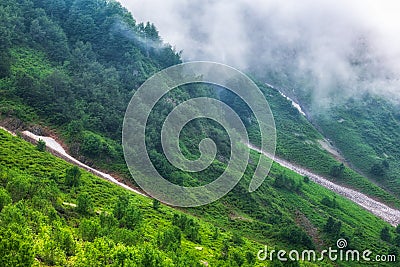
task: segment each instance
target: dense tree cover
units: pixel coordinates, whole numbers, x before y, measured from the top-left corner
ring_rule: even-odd
[[[41,115],[46,117],[53,123],[60,126],[65,126],[72,122],[70,136],[76,138],[80,131],[75,122],[82,122],[87,130],[98,132],[118,139],[123,113],[132,90],[138,87],[146,78],[157,70],[180,62],[179,55],[168,45],[162,42],[154,25],[149,23],[145,24],[137,24],[128,11],[115,1],[90,0],[86,1],[57,1],[28,0],[24,1],[2,1],[0,8],[2,22],[0,50],[2,56],[0,76],[12,78],[11,88],[5,88],[36,109]],[[15,51],[15,47],[29,47],[43,52],[44,57],[49,60],[46,74],[17,67],[12,68],[12,64],[27,67],[24,63],[37,65],[34,58],[30,63],[30,51]],[[89,146],[85,152],[95,154],[98,148]],[[94,136],[86,135],[85,142],[90,143]]]

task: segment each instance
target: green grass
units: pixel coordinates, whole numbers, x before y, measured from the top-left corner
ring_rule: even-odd
[[[391,192],[396,196],[400,196],[400,181],[398,175],[400,171],[400,149],[397,143],[400,138],[400,118],[398,114],[398,108],[385,100],[367,96],[357,101],[350,101],[343,106],[339,106],[334,108],[329,116],[323,115],[316,118],[316,122],[320,125],[324,132],[335,144],[354,167],[387,190]],[[376,164],[381,165],[385,160],[389,166],[383,167],[383,172],[378,175],[371,173],[371,168]]]
[[[340,209],[329,209],[320,202],[326,196],[332,197],[332,193],[316,185],[303,183],[300,192],[293,192],[273,187],[273,180],[282,173],[294,180],[301,181],[301,177],[274,164],[270,175],[260,189],[252,194],[246,193],[251,174],[251,166],[244,178],[233,191],[219,201],[208,206],[184,211],[224,230],[228,233],[237,232],[257,243],[255,252],[262,243],[282,248],[304,248],[303,243],[294,244],[284,236],[283,230],[294,226],[301,233],[307,233],[297,221],[298,214],[304,215],[319,233],[318,237],[326,244],[334,244],[337,238],[325,234],[322,230],[327,218],[331,216],[343,222],[343,234],[352,239],[352,243],[358,248],[364,248],[363,244],[370,244],[379,252],[386,252],[391,245],[379,240],[379,232],[386,224],[354,204],[339,197]],[[270,90],[265,93],[275,117],[278,137],[277,152],[279,156],[306,167],[313,171],[329,177],[331,168],[338,163],[332,156],[320,147],[317,141],[323,138],[304,117],[300,116],[287,100],[283,99],[277,92]],[[55,159],[46,153],[46,164],[37,163],[37,150],[21,145],[14,150],[19,152],[15,156],[8,149],[8,157],[4,149],[2,162],[7,164],[8,168],[18,167],[22,172],[26,172],[30,175],[50,177],[51,172],[62,178],[58,181],[61,192],[64,192],[63,201],[75,203],[79,193],[86,192],[90,195],[99,210],[109,210],[111,204],[122,191],[114,191],[113,186],[88,174],[84,175],[83,182],[79,189],[69,189],[63,185],[64,172],[68,165],[62,162],[59,168],[51,162]],[[395,206],[400,206],[399,200],[381,189],[357,173],[347,168],[343,177],[335,181],[355,188],[360,191]],[[130,177],[122,159],[120,147],[116,142],[101,138],[101,134],[96,133],[102,141],[106,142],[119,153],[115,159],[109,157],[94,159],[95,164],[102,169],[122,174],[126,178]],[[22,102],[19,98],[6,96],[4,103],[8,103],[8,110],[20,110],[21,120],[37,124],[38,117],[35,110]],[[28,68],[46,75],[46,69],[51,68],[49,64],[40,60],[46,67],[42,68],[36,66],[36,58],[24,50],[14,50],[22,55],[15,57],[33,66]],[[66,127],[53,126],[41,117],[40,121],[62,133],[68,139]],[[80,220],[72,210],[72,218],[70,224],[76,228]],[[212,169],[200,174],[207,178],[216,176]],[[156,223],[152,220],[145,221],[145,225],[169,224],[160,220]],[[156,239],[156,226],[147,237],[149,241]],[[225,239],[221,239],[215,249],[219,254]],[[256,131],[250,126],[249,131],[255,142],[257,135]],[[146,214],[148,210],[140,204]],[[363,237],[359,237],[359,231],[363,232]],[[253,161],[258,157],[253,153]],[[147,202],[149,208],[151,203]],[[6,84],[6,80],[1,81]]]
[[[79,233],[79,226],[84,218],[91,220],[98,220],[96,213],[85,216],[78,214],[73,207],[63,205],[62,202],[77,203],[77,195],[87,192],[94,203],[94,211],[98,213],[110,213],[119,195],[129,194],[135,206],[143,216],[143,220],[139,228],[134,230],[124,230],[136,236],[139,240],[130,240],[116,244],[119,239],[113,238],[112,234],[98,235],[98,242],[105,240],[114,244],[109,252],[110,257],[116,249],[131,249],[135,251],[147,246],[157,249],[156,240],[158,235],[171,226],[172,217],[176,214],[183,214],[162,204],[157,212],[152,206],[152,200],[126,191],[83,170],[80,187],[71,188],[64,183],[65,170],[72,166],[48,153],[38,152],[33,145],[29,144],[17,137],[13,137],[0,129],[0,163],[2,180],[3,185],[11,182],[15,177],[19,177],[32,183],[33,188],[45,187],[55,181],[55,187],[59,192],[54,203],[44,198],[46,209],[42,210],[36,205],[37,197],[43,197],[37,191],[20,201],[12,204],[12,206],[23,206],[28,208],[30,216],[39,213],[41,218],[38,226],[28,222],[34,244],[34,256],[40,258],[45,248],[43,235],[47,228],[59,223],[65,228],[72,232],[77,246],[77,250],[74,255],[67,257],[63,251],[57,258],[58,265],[70,264],[77,265],[91,259],[86,259],[90,243],[95,244],[97,239],[93,242],[83,241]],[[200,225],[201,243],[195,243],[183,237],[181,249],[183,254],[193,255],[196,263],[203,259],[214,265],[222,262],[219,256],[222,245],[229,241],[232,233],[221,230],[219,237],[215,240],[210,237],[214,228],[210,223],[206,223],[194,218]],[[240,250],[234,245],[230,248],[232,254],[236,250],[240,255],[247,251],[251,251],[255,256],[255,252],[261,245],[245,239],[244,243]],[[168,252],[160,251],[161,256],[167,263],[179,254],[173,256]],[[106,256],[99,253],[93,261]],[[0,219],[0,225],[7,227],[4,223]],[[194,247],[205,247],[200,251]],[[122,231],[119,227],[113,231]],[[5,207],[2,213],[10,208]],[[40,264],[48,265],[45,261]],[[49,219],[54,215],[56,219]],[[131,242],[136,245],[127,245]]]
[[[301,182],[303,177],[274,164],[270,175],[260,189],[253,194],[245,193],[242,187],[248,185],[250,171],[234,190],[222,199],[205,207],[186,209],[185,213],[192,214],[200,226],[201,243],[193,242],[183,237],[181,249],[198,260],[205,260],[212,264],[220,264],[225,261],[220,256],[225,245],[229,244],[228,263],[234,253],[239,253],[244,259],[246,250],[254,254],[266,244],[270,247],[289,249],[293,248],[302,249],[304,245],[292,243],[282,238],[281,232],[287,227],[296,225],[296,215],[300,212],[306,216],[313,226],[319,229],[320,237],[326,246],[334,244],[335,239],[323,233],[321,229],[329,216],[342,220],[344,233],[351,238],[352,245],[358,249],[373,247],[375,253],[386,253],[389,245],[379,239],[379,231],[387,224],[349,201],[337,195],[338,209],[331,209],[321,205],[321,199],[325,196],[331,197],[333,193],[313,183],[303,183],[300,192],[292,192],[272,186],[274,177],[283,172],[291,179]],[[62,262],[79,265],[87,256],[89,245],[107,241],[113,243],[111,251],[117,250],[116,246],[138,250],[145,246],[157,248],[156,241],[158,235],[171,226],[172,216],[182,213],[162,204],[158,211],[154,210],[150,199],[129,193],[136,207],[144,217],[140,227],[131,233],[139,238],[133,245],[126,241],[116,245],[118,238],[106,233],[93,242],[83,241],[78,228],[84,218],[91,220],[98,220],[96,213],[84,216],[76,212],[74,208],[62,204],[63,202],[76,203],[77,196],[84,192],[88,193],[93,201],[95,212],[110,212],[118,195],[127,194],[125,190],[83,171],[82,181],[79,187],[71,188],[64,183],[65,170],[71,165],[45,152],[40,152],[33,146],[0,130],[0,163],[2,174],[8,183],[15,177],[23,177],[35,185],[48,185],[54,181],[58,192],[55,203],[45,199],[45,209],[38,209],[36,193],[12,205],[28,207],[29,213],[40,214],[43,219],[38,225],[29,224],[34,242],[34,252],[36,256],[44,254],[43,231],[57,222],[73,234],[77,247],[77,252],[72,256],[59,256]],[[239,246],[230,241],[234,231],[244,238],[244,243]],[[174,258],[170,253],[160,250],[162,257],[166,260]],[[212,238],[215,227],[220,229],[218,238]],[[241,194],[248,195],[247,202],[243,201]],[[196,250],[199,245],[204,250]],[[361,236],[357,236],[359,231],[363,232]],[[252,157],[256,159],[257,155],[253,153]],[[94,257],[101,257],[100,253]],[[49,218],[55,215],[55,219]]]
[[[332,193],[314,184],[301,183],[303,178],[274,164],[269,176],[257,192],[250,194],[247,189],[254,166],[249,167],[244,177],[234,190],[219,201],[203,207],[178,211],[163,205],[159,211],[153,210],[151,200],[130,194],[132,202],[143,217],[142,223],[133,230],[113,226],[111,230],[102,229],[94,240],[85,240],[83,228],[89,224],[96,228],[101,214],[110,213],[117,198],[127,192],[84,171],[80,186],[72,188],[66,184],[65,171],[72,166],[46,153],[41,153],[33,146],[0,131],[0,156],[3,202],[7,202],[9,193],[14,201],[0,212],[0,234],[14,236],[11,245],[20,237],[33,254],[25,254],[36,258],[35,264],[89,266],[115,262],[125,257],[137,265],[147,259],[159,260],[161,265],[195,266],[205,259],[212,266],[233,266],[245,258],[247,251],[254,255],[264,243],[277,248],[301,248],[317,246],[316,242],[310,242],[309,226],[316,230],[317,238],[326,245],[334,244],[337,237],[324,233],[323,227],[330,215],[343,223],[339,236],[346,236],[354,247],[360,249],[370,244],[376,252],[386,253],[393,245],[379,240],[380,230],[388,224],[337,195],[338,208],[325,207],[320,201],[325,197],[332,197]],[[111,1],[82,5],[69,0],[65,9],[60,5],[51,6],[29,1],[21,5],[6,1],[2,6],[17,36],[10,37],[10,54],[10,74],[0,80],[0,118],[15,125],[23,122],[24,128],[35,127],[56,134],[70,147],[71,153],[104,170],[129,178],[120,143],[122,121],[125,108],[133,93],[150,75],[163,68],[181,62],[174,50],[166,48],[159,52],[146,50],[109,27],[116,18],[132,26],[129,30],[140,35],[144,32],[136,25],[128,12]],[[274,113],[277,127],[277,155],[329,177],[331,170],[338,162],[317,143],[323,136],[276,91],[260,85]],[[173,216],[182,213],[191,214],[200,227],[201,242],[191,240],[185,231],[181,230],[182,239],[180,251],[173,252],[160,246],[163,235],[171,234]],[[199,96],[212,97],[216,94],[202,87],[189,86],[189,90],[179,89],[161,101],[148,125],[152,137],[157,137],[156,133],[172,103]],[[399,200],[357,173],[347,168],[342,178],[330,177],[340,183],[345,184],[392,205],[400,207]],[[182,147],[188,157],[197,155],[197,141],[208,134],[214,137],[226,153],[229,146],[220,130],[216,126],[200,123],[189,128],[182,141]],[[349,140],[356,144],[349,150],[358,152],[351,160],[357,161],[357,156],[368,154],[360,162],[381,158],[371,152],[383,144],[389,144],[393,139],[389,134],[380,142],[378,129],[368,132],[368,139],[361,138],[353,126]],[[63,202],[76,203],[81,194],[87,194],[93,202],[94,211],[84,216]],[[191,177],[194,183],[209,182],[223,170],[226,163],[216,162],[215,166]],[[71,256],[61,244],[70,232],[77,250]],[[39,20],[42,32],[56,38],[39,38],[33,29]],[[156,139],[148,143],[156,156],[161,152]],[[257,145],[257,131],[252,124],[248,129],[252,140]],[[242,246],[231,240],[234,232],[246,240]],[[276,185],[276,180],[283,176],[289,184],[280,189]],[[164,157],[160,156],[157,161],[170,175],[174,170],[163,164]],[[32,27],[19,27],[16,22],[32,22]],[[215,227],[219,227],[220,234],[215,240],[211,237]],[[384,127],[396,132],[391,123],[384,123]],[[300,242],[287,233],[302,237]],[[399,171],[391,167],[391,177]],[[304,219],[309,225],[303,225],[298,219]],[[256,161],[257,155],[252,153],[252,162]],[[202,246],[204,250],[195,250],[194,246]],[[62,48],[66,55],[57,53]]]

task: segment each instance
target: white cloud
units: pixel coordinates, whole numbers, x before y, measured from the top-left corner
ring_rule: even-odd
[[[266,79],[275,76],[290,81],[286,85],[310,87],[316,100],[331,99],[333,94],[351,96],[367,91],[382,95],[390,95],[392,99],[400,96],[400,17],[397,13],[400,9],[400,2],[385,0],[337,0],[333,1],[307,0],[252,0],[205,0],[199,1],[179,0],[122,0],[123,5],[133,12],[135,18],[139,21],[151,21],[156,25],[165,41],[184,51],[183,55],[186,60],[212,60],[225,63],[241,69],[253,72]]]

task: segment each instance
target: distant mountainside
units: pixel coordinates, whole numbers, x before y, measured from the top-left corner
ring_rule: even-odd
[[[1,235],[14,239],[13,234],[22,231],[20,245],[27,249],[26,253],[21,250],[21,262],[33,263],[34,259],[45,265],[66,265],[89,266],[94,257],[93,266],[117,265],[124,260],[135,266],[183,266],[204,266],[203,260],[219,266],[256,266],[264,263],[254,262],[261,243],[281,248],[323,248],[335,245],[338,237],[347,238],[351,248],[362,250],[373,246],[375,253],[397,253],[394,228],[352,203],[276,164],[260,189],[251,194],[246,190],[254,167],[250,164],[244,177],[231,193],[220,200],[207,206],[183,210],[199,218],[200,222],[162,205],[160,210],[152,209],[150,200],[135,196],[132,201],[124,199],[122,191],[85,173],[79,185],[74,182],[76,169],[25,143],[0,131],[1,138],[0,163],[2,170],[1,199],[5,199],[0,216]],[[131,14],[117,2],[96,0],[5,0],[0,3],[0,52],[2,60],[0,64],[0,116],[2,124],[17,131],[27,129],[42,135],[52,135],[62,140],[73,155],[88,164],[115,174],[127,180],[131,179],[123,157],[121,142],[122,121],[127,105],[135,90],[151,75],[164,68],[181,62],[180,53],[161,40],[155,26],[150,23],[137,24]],[[173,183],[194,186],[213,180],[224,170],[229,153],[228,136],[219,125],[206,120],[190,123],[183,129],[181,148],[188,157],[198,157],[197,145],[202,138],[210,136],[216,140],[219,150],[217,158],[210,167],[200,173],[188,174],[175,169],[163,155],[160,143],[160,131],[163,120],[176,103],[195,97],[204,96],[220,99],[230,105],[246,123],[251,141],[257,146],[259,139],[258,127],[244,102],[227,91],[216,92],[212,86],[192,85],[176,88],[156,105],[148,124],[148,152],[158,170]],[[325,138],[291,103],[276,90],[258,83],[274,113],[277,130],[277,155],[396,207],[400,207],[400,200],[377,186],[339,161],[320,144]],[[33,181],[43,182],[45,192],[37,192],[28,184]],[[94,201],[89,211],[81,208],[87,195]],[[0,252],[9,255],[19,250],[1,245]],[[131,212],[127,214],[119,214],[115,201]],[[387,229],[392,237],[386,240],[381,239],[381,229]],[[140,231],[129,222],[141,218]],[[22,219],[23,214],[32,219],[32,223]],[[254,153],[251,161],[255,162],[260,155]],[[389,160],[390,170],[396,171]],[[387,163],[376,160],[386,168]],[[292,266],[305,265],[291,262]],[[78,211],[71,204],[78,204]],[[345,263],[337,263],[342,266],[350,266]],[[333,140],[327,129],[326,134]]]
[[[317,100],[312,100],[310,89],[305,84],[293,82],[292,86],[297,88],[289,90],[283,86],[280,90],[288,94],[299,102],[306,111],[308,119],[319,131],[325,137],[337,148],[350,166],[369,179],[393,194],[398,198],[400,195],[400,181],[399,177],[400,169],[400,150],[397,144],[400,137],[400,106],[398,102],[385,97],[368,93],[364,93],[357,96],[347,98],[338,96],[337,101],[330,104],[324,105],[312,102]],[[274,82],[288,83],[280,78]],[[396,99],[395,95],[392,99]]]
[[[352,165],[356,169],[390,192],[394,193],[396,197],[400,197],[400,147],[398,143],[400,139],[400,107],[384,99],[366,95],[366,96],[360,99],[352,99],[342,105],[336,107],[327,115],[316,116],[315,123],[320,127],[322,131],[335,145]]]
[[[397,144],[400,136],[400,110],[398,76],[380,54],[373,50],[372,46],[367,49],[361,44],[355,43],[353,49],[358,52],[348,58],[343,58],[342,63],[348,66],[347,75],[343,76],[334,72],[327,72],[326,80],[316,72],[306,72],[296,71],[295,66],[304,51],[296,51],[291,59],[283,59],[279,64],[284,66],[287,62],[288,67],[280,72],[273,71],[260,73],[258,78],[267,81],[301,104],[312,124],[338,149],[349,164],[361,174],[392,193],[398,198],[400,194],[400,152]],[[372,40],[363,40],[367,43]]]

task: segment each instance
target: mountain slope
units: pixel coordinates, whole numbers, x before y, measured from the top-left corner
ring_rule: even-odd
[[[3,29],[5,38],[2,51],[10,60],[4,63],[5,72],[0,82],[0,115],[2,119],[13,118],[7,127],[23,130],[32,126],[34,132],[40,135],[50,127],[68,144],[71,154],[99,167],[120,174],[126,179],[130,177],[123,158],[120,144],[123,115],[134,90],[157,70],[180,62],[179,55],[169,45],[162,42],[153,24],[136,24],[130,13],[116,2],[92,0],[78,1],[61,1],[56,4],[51,1],[27,0],[17,4],[13,1],[3,1],[1,4],[7,23]],[[341,177],[332,176],[331,172],[339,163],[321,147],[319,142],[324,138],[289,102],[276,91],[262,84],[259,84],[269,102],[275,117],[277,129],[277,152],[279,156],[299,164],[323,175],[339,181],[392,205],[396,202],[393,197],[350,169],[346,169]],[[150,121],[151,132],[156,132],[166,112],[172,108],[167,98],[172,97],[176,102],[198,96],[219,97],[233,107],[243,118],[250,116],[244,105],[228,94],[216,95],[211,88],[192,87],[177,89],[161,103]],[[194,125],[188,129],[188,140],[208,135],[218,136],[221,150],[227,150],[227,138],[216,125],[204,124],[200,130]],[[158,165],[168,165],[158,144],[148,149],[163,163]],[[253,142],[257,144],[257,124],[252,123],[247,127]],[[189,152],[196,154],[192,144],[185,143]],[[157,144],[158,134],[151,135],[152,143]],[[168,168],[167,176],[171,176],[175,169]]]
[[[129,201],[115,198],[126,194],[119,189],[84,172],[80,185],[76,184],[76,168],[66,172],[71,166],[38,151],[16,138],[2,133],[1,165],[4,169],[3,193],[6,197],[11,194],[13,204],[2,209],[5,217],[13,209],[28,210],[26,214],[44,219],[38,222],[45,230],[23,221],[3,219],[3,228],[14,234],[13,225],[20,226],[28,232],[25,241],[35,240],[36,247],[31,248],[27,255],[47,264],[70,262],[86,266],[93,250],[100,266],[105,256],[124,255],[119,258],[106,258],[113,263],[124,258],[134,261],[145,261],[152,259],[160,265],[186,265],[180,261],[189,261],[195,265],[204,259],[211,263],[233,266],[252,262],[261,244],[273,245],[278,248],[324,248],[334,245],[339,237],[347,238],[352,248],[363,249],[372,246],[375,253],[386,253],[397,250],[394,240],[383,241],[380,237],[381,230],[387,228],[394,237],[394,228],[352,203],[292,172],[274,164],[271,173],[259,190],[251,195],[247,190],[254,166],[250,165],[243,179],[233,191],[219,201],[206,206],[184,211],[200,218],[200,230],[197,223],[172,215],[179,212],[163,206],[158,211],[151,208],[151,201],[137,196],[131,200],[140,210],[130,207],[131,214],[121,214],[113,208],[114,202],[129,206]],[[0,3],[1,18],[4,22],[1,52],[8,60],[3,62],[0,80],[0,115],[3,123],[16,130],[29,129],[36,134],[56,136],[66,143],[71,153],[86,163],[130,179],[124,160],[120,143],[122,122],[126,106],[135,89],[152,74],[163,68],[180,62],[179,54],[161,41],[153,24],[137,24],[129,13],[115,1],[85,0],[50,1],[42,0],[6,1]],[[340,163],[320,146],[319,142],[323,137],[279,92],[260,84],[275,116],[278,135],[278,155],[338,181],[348,184],[393,206],[399,206],[399,200],[373,184],[347,167],[342,169]],[[199,174],[187,175],[174,169],[162,154],[159,135],[163,119],[176,103],[198,96],[220,98],[232,106],[242,118],[252,121],[245,106],[227,93],[218,95],[213,88],[197,85],[177,89],[160,101],[149,121],[149,152],[158,170],[173,182],[193,186],[212,180],[225,169],[229,143],[223,129],[207,121],[194,122],[182,131],[182,148],[189,157],[198,157],[197,145],[202,138],[210,136],[216,139],[221,152],[211,167]],[[77,254],[48,241],[57,240],[59,232],[53,222],[70,233],[77,244]],[[114,214],[106,218],[89,213],[76,212],[74,206],[80,198],[82,207],[87,196],[78,198],[85,191],[93,199],[94,209]],[[27,181],[37,181],[51,184],[45,196],[25,188]],[[247,124],[251,141],[257,144],[258,134],[256,124]],[[140,220],[145,230],[137,231],[130,221]],[[36,203],[40,198],[51,199],[37,210]],[[178,240],[182,237],[181,248],[165,240]],[[338,228],[326,230],[326,225],[333,220]],[[92,233],[100,225],[102,229],[99,236]],[[252,162],[256,162],[258,154],[252,153]],[[53,262],[52,257],[60,257],[60,262]],[[182,256],[188,250],[189,258]],[[22,188],[12,189],[20,183]],[[192,248],[201,245],[203,250]],[[125,228],[134,228],[132,233]],[[171,226],[171,222],[181,230]]]
[[[0,175],[1,179],[0,194],[0,223],[1,233],[0,250],[2,266],[30,266],[36,262],[48,266],[52,265],[63,266],[67,265],[80,266],[102,266],[107,265],[120,266],[124,263],[133,266],[202,266],[201,261],[206,261],[213,265],[234,266],[238,260],[245,264],[247,254],[252,253],[251,263],[256,260],[256,251],[261,245],[240,237],[240,247],[236,242],[232,233],[184,214],[139,195],[131,193],[97,177],[85,171],[77,169],[80,176],[77,184],[72,184],[68,177],[71,170],[75,170],[71,165],[45,152],[41,152],[34,146],[0,129]],[[229,249],[224,250],[224,244],[229,245]]]
[[[394,193],[397,197],[400,196],[400,149],[398,145],[398,140],[400,140],[400,118],[398,113],[399,107],[391,103],[386,100],[371,96],[366,96],[360,99],[354,99],[349,101],[345,104],[333,108],[329,116],[322,115],[315,118],[315,122],[320,126],[322,130],[335,144],[342,152],[355,168],[379,184],[387,190]]]
[[[284,248],[299,248],[313,246],[315,241],[322,242],[316,246],[326,246],[337,236],[322,232],[308,238],[308,233],[301,227],[324,227],[327,216],[333,216],[343,222],[342,232],[353,247],[361,249],[367,244],[374,247],[374,253],[388,253],[387,244],[379,239],[379,229],[387,225],[354,204],[340,197],[335,197],[336,207],[329,208],[319,202],[323,197],[330,198],[332,193],[313,183],[304,184],[294,193],[291,188],[277,186],[273,179],[268,179],[268,183],[262,186],[257,198],[247,198],[250,202],[244,203],[236,197],[244,192],[241,186],[220,201],[203,208],[190,209],[186,211],[202,219],[194,219],[190,216],[184,218],[192,221],[187,228],[176,221],[183,214],[138,195],[133,195],[82,170],[78,171],[81,175],[77,183],[72,183],[70,179],[71,165],[44,152],[20,139],[0,130],[1,155],[0,159],[2,188],[2,209],[0,213],[0,225],[3,229],[3,241],[30,245],[18,251],[11,247],[3,247],[0,251],[6,259],[11,252],[18,256],[13,263],[20,261],[29,266],[35,260],[47,265],[60,265],[71,264],[76,266],[103,265],[105,261],[109,264],[121,265],[121,260],[134,263],[134,266],[149,266],[145,262],[153,259],[162,266],[167,266],[171,263],[195,266],[201,261],[206,261],[211,264],[235,266],[240,262],[246,266],[257,266],[264,263],[256,260],[256,252],[264,247],[260,244],[267,244],[271,247]],[[268,214],[252,210],[254,206],[250,199],[257,202],[261,201],[267,205]],[[303,178],[286,170],[287,179],[299,182]],[[275,164],[272,174],[279,176],[283,169]],[[363,229],[363,235],[356,238],[351,236],[356,229]],[[119,215],[121,205],[128,205],[122,215]],[[26,230],[26,235],[14,235],[22,229]],[[164,241],[163,235],[172,240]],[[290,219],[292,210],[296,216]],[[175,239],[171,234],[182,238]],[[149,253],[140,256],[145,250]],[[123,196],[129,196],[129,202]]]

